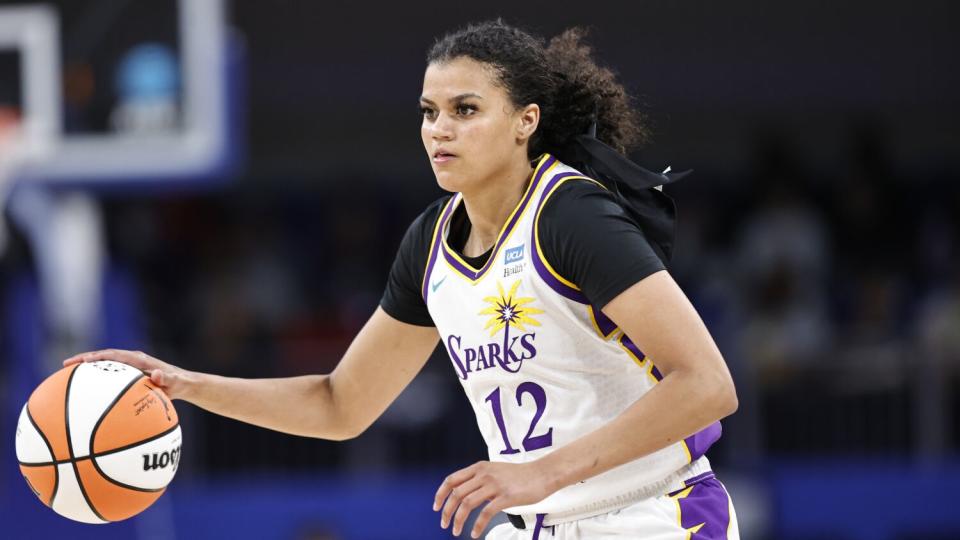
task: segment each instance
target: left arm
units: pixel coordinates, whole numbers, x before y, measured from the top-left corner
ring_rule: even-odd
[[[434,509],[443,508],[442,526],[447,527],[454,512],[454,534],[459,534],[470,511],[486,501],[490,501],[477,518],[471,536],[478,537],[492,516],[505,508],[538,502],[559,489],[597,475],[677,442],[737,410],[737,398],[732,380],[723,358],[697,312],[667,271],[659,271],[641,280],[618,295],[603,308],[604,313],[653,359],[664,376],[661,381],[611,422],[535,461],[519,464],[480,462],[448,476],[436,494]]]
[[[737,410],[738,403],[732,379],[722,356],[698,314],[669,274],[662,270],[639,282],[612,300],[603,310],[652,359],[664,376],[661,381],[611,422],[538,460],[550,484],[551,492],[601,473],[675,443]]]

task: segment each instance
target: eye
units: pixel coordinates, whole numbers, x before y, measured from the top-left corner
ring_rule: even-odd
[[[477,106],[470,104],[458,104],[456,107],[457,114],[463,116],[467,116],[472,114],[477,111]]]
[[[422,117],[429,120],[433,120],[436,114],[435,110],[429,107],[424,106],[420,106],[419,110]]]

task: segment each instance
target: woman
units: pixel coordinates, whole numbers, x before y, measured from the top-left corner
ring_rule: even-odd
[[[625,93],[609,71],[595,65],[578,31],[567,31],[545,47],[539,39],[499,21],[473,25],[440,39],[430,50],[423,84],[421,136],[440,187],[455,194],[436,201],[411,225],[399,250],[381,303],[331,374],[267,380],[234,379],[187,371],[138,352],[107,350],[78,355],[66,361],[120,360],[143,370],[174,399],[184,399],[214,413],[287,433],[337,440],[356,437],[375,421],[419,371],[440,339],[474,408],[491,458],[450,474],[437,491],[433,509],[441,512],[441,525],[459,535],[470,512],[482,506],[471,532],[477,538],[495,513],[506,510],[512,523],[497,526],[487,538],[540,538],[545,529],[558,538],[738,538],[735,515],[725,489],[713,475],[704,452],[720,435],[718,420],[736,410],[736,395],[726,364],[698,315],[663,266],[669,254],[672,217],[663,195],[626,177],[634,173],[664,182],[670,179],[641,170],[621,156],[643,133]],[[594,173],[591,179],[564,162],[565,158]]]

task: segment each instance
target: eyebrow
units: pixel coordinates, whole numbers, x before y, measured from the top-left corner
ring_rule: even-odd
[[[463,100],[469,98],[473,98],[484,99],[480,95],[473,93],[465,93],[453,97],[449,99],[449,103],[455,103]],[[422,96],[421,96],[419,101],[425,102],[432,105],[435,105],[435,102]]]

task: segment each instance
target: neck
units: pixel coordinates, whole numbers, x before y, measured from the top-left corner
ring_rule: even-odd
[[[509,167],[499,172],[480,184],[480,188],[474,191],[462,193],[464,206],[471,224],[471,230],[464,249],[464,254],[471,257],[482,255],[493,246],[502,228],[510,214],[519,202],[533,173],[533,166],[525,159],[512,161]]]

